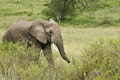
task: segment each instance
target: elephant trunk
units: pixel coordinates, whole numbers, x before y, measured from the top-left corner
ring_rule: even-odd
[[[60,54],[64,60],[66,60],[69,64],[70,62],[70,60],[68,59],[64,50],[63,41],[61,36],[57,41],[56,45],[58,49]]]

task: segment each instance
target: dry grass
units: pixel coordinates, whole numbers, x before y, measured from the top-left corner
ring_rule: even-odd
[[[89,46],[89,44],[90,44],[99,40],[100,39],[118,39],[116,38],[120,37],[120,29],[118,28],[111,27],[109,28],[75,28],[71,27],[67,28],[68,27],[62,27],[61,30],[62,28],[62,33],[64,42],[65,50],[70,59],[72,59],[72,57],[79,57],[83,54],[82,53],[83,48],[85,48]],[[66,63],[61,57],[60,59],[60,54],[59,56],[55,54],[59,54],[58,52],[54,51],[53,54],[56,55],[55,57],[57,61],[55,61],[56,63],[59,62],[67,64]],[[56,58],[59,57],[58,59]]]

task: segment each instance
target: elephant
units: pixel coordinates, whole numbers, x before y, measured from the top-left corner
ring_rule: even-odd
[[[13,23],[9,26],[3,36],[3,42],[8,41],[13,41],[11,42],[15,43],[19,41],[22,41],[23,39],[27,39],[28,43],[27,42],[28,47],[30,46],[34,46],[39,49],[42,50],[47,60],[48,64],[48,66],[54,66],[53,56],[52,53],[51,44],[54,43],[57,47],[59,51],[59,52],[63,59],[69,63],[70,63],[70,61],[67,57],[64,49],[63,41],[61,33],[61,30],[59,26],[53,19],[49,19],[48,21],[40,19],[38,19],[32,22],[27,21],[23,20],[20,20]]]

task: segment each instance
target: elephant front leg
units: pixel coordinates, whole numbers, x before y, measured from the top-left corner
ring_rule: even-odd
[[[43,52],[47,60],[49,68],[49,79],[47,80],[54,80],[54,64],[52,52],[51,45],[50,43],[47,43],[43,49]]]
[[[43,49],[43,52],[47,60],[48,64],[49,67],[54,68],[54,62],[52,53],[51,44],[52,43],[47,43]]]

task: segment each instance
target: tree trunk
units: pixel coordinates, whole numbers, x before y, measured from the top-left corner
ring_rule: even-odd
[[[61,16],[60,20],[63,21],[61,20],[65,20],[66,12],[66,4],[67,0],[64,0],[63,7],[61,11]]]

